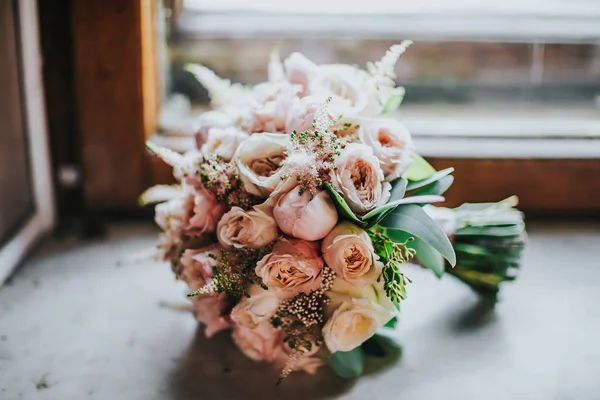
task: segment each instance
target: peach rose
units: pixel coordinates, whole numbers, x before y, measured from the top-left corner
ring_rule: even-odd
[[[240,144],[234,156],[234,160],[239,170],[241,180],[246,191],[257,196],[266,197],[275,189],[280,182],[284,172],[284,164],[291,146],[290,138],[287,134],[269,133],[259,133],[251,136]]]
[[[380,271],[377,270],[375,262],[377,257],[374,253],[374,249],[369,236],[365,231],[348,221],[341,221],[323,240],[321,246],[322,251],[325,262],[338,276],[355,285],[361,285],[369,284],[375,281]]]
[[[394,120],[390,119],[383,120],[379,119],[364,119],[359,130],[359,138],[361,142],[373,148],[374,155],[378,158],[386,181],[392,181],[404,174],[412,163],[415,147],[412,141],[411,136],[407,129],[400,123]]]
[[[249,358],[255,361],[267,361],[271,362],[275,359],[277,351],[277,346],[280,340],[281,336],[280,332],[273,327],[269,321],[264,321],[254,328],[250,328],[243,325],[235,325],[232,335],[233,340],[240,350]]]
[[[216,258],[220,256],[221,246],[217,244],[215,244],[199,249],[186,249],[181,257],[181,263],[183,267],[180,275],[178,278],[187,283],[191,291],[196,290],[208,283],[209,283],[214,272],[214,268],[219,264]]]
[[[320,287],[322,279],[321,273],[324,263],[320,256],[318,249],[318,243],[296,239],[280,238],[274,247],[272,253],[265,256],[257,263],[256,269],[256,273],[262,280],[265,285],[276,290],[282,290],[284,297],[292,297],[301,292],[308,293]]]
[[[217,236],[220,243],[226,248],[241,248],[245,247],[254,248],[260,248],[276,240],[279,232],[275,221],[272,216],[261,210],[257,209],[246,211],[239,207],[232,207],[230,211],[223,215],[217,226]]]
[[[320,348],[314,344],[310,351],[303,351],[298,357],[295,362],[293,370],[296,371],[303,371],[313,376],[317,372],[318,368],[326,364],[324,359],[317,356],[317,354]],[[276,354],[275,363],[279,368],[283,368],[286,364],[292,351],[288,344],[281,341],[279,344]]]
[[[365,144],[357,143],[351,143],[346,146],[336,160],[335,164],[338,170],[332,171],[332,182],[341,192],[352,211],[360,215],[363,215],[375,208],[386,203],[389,199],[391,186],[388,182],[384,182],[384,177],[383,172],[380,167],[380,162],[373,154],[373,149]]]
[[[327,193],[323,191],[319,191],[313,196],[307,192],[300,194],[300,188],[298,186],[280,198],[273,210],[274,217],[281,230],[285,233],[293,237],[310,241],[321,240],[337,224],[338,216],[335,206]]]

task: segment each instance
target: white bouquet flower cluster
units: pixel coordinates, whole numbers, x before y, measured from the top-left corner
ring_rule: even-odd
[[[254,360],[271,362],[283,369],[281,379],[296,369],[312,373],[328,359],[339,374],[352,377],[362,371],[361,346],[384,326],[394,326],[400,302],[406,295],[406,280],[400,266],[419,253],[445,257],[451,265],[456,262],[454,250],[446,234],[421,206],[443,200],[442,193],[452,184],[451,169],[437,172],[415,152],[415,147],[407,129],[395,119],[384,116],[399,105],[405,90],[394,86],[394,65],[409,43],[393,46],[381,61],[368,65],[366,71],[350,65],[318,65],[296,52],[282,62],[274,52],[269,65],[269,81],[248,88],[228,82],[200,65],[188,67],[209,90],[215,110],[203,114],[197,123],[196,148],[183,155],[149,143],[149,149],[173,167],[179,185],[151,187],[142,197],[143,203],[156,202],[156,221],[163,231],[159,246],[163,258],[170,262],[177,277],[188,284],[197,319],[206,325],[206,336],[231,328],[233,339],[243,353]]]

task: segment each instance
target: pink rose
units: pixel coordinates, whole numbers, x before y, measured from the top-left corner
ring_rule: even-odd
[[[206,337],[210,338],[219,331],[230,328],[232,324],[229,318],[223,315],[227,305],[227,296],[224,294],[219,294],[217,295],[209,295],[197,296],[193,298],[194,307],[196,319],[203,323],[206,327],[205,332]]]
[[[310,351],[301,352],[295,362],[293,371],[303,371],[311,375],[314,375],[319,367],[325,365],[325,361],[316,355],[320,348],[317,346],[313,345]],[[279,344],[276,355],[275,363],[279,368],[283,368],[286,364],[292,351],[288,344],[281,341]]]
[[[272,252],[261,259],[257,264],[255,272],[262,280],[265,285],[276,290],[282,290],[284,297],[292,297],[301,292],[308,293],[319,288],[322,280],[322,271],[324,263],[319,253],[319,244],[316,242],[312,242],[296,239],[280,238],[274,247]]]
[[[231,318],[236,324],[243,325],[250,328],[254,328],[264,321],[269,321],[274,315],[280,303],[280,300],[275,290],[266,290],[258,285],[251,285],[248,291],[250,296],[242,298],[240,302],[234,307],[231,313]]]
[[[266,82],[255,86],[255,102],[253,106],[253,111],[255,119],[255,124],[253,128],[253,132],[284,132],[286,121],[289,110],[300,89],[300,88],[287,82],[279,83]]]
[[[213,128],[219,128],[224,129],[234,125],[234,119],[226,113],[219,111],[209,111],[200,115],[196,124],[196,145],[199,150],[206,141],[207,142],[209,130]]]
[[[214,270],[219,264],[215,258],[220,257],[221,246],[217,244],[215,244],[199,249],[186,249],[181,257],[182,270],[180,275],[178,278],[186,282],[192,291],[196,290],[208,283],[210,283]]]
[[[294,52],[284,60],[284,64],[286,77],[289,82],[300,86],[301,88],[299,95],[301,97],[307,96],[309,92],[309,82],[317,72],[318,66],[313,62],[300,53]]]
[[[193,211],[194,215],[190,218],[188,230],[196,234],[209,233],[215,232],[218,223],[226,209],[225,205],[218,202],[214,194],[204,189],[202,189],[194,194],[194,204]]]
[[[338,219],[338,215],[335,207],[328,194],[324,191],[320,191],[311,198],[311,194],[307,192],[300,194],[300,187],[297,187],[280,198],[273,210],[274,217],[281,230],[285,233],[293,237],[310,241],[321,240],[336,224]]]
[[[280,341],[281,333],[273,327],[269,321],[264,321],[254,328],[250,328],[242,325],[235,325],[232,335],[233,340],[240,350],[249,358],[255,361],[272,361],[276,358],[277,345]]]
[[[165,202],[159,204],[155,206],[155,222],[163,231],[173,233],[181,229],[185,229],[187,226],[194,206],[192,194],[184,193],[182,195]]]
[[[218,156],[225,161],[230,161],[234,154],[239,144],[243,141],[248,138],[248,134],[245,132],[233,127],[224,129],[218,128],[210,128],[206,142],[202,145],[201,150],[202,153],[205,158],[209,158],[214,155]]]

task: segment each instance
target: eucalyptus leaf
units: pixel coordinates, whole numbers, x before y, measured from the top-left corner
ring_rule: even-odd
[[[379,334],[376,334],[363,343],[361,347],[366,355],[382,358],[388,356],[401,353],[401,346],[391,338],[387,336]]]
[[[325,186],[331,197],[335,205],[339,215],[343,218],[347,219],[357,224],[362,227],[363,227],[367,224],[356,216],[345,201],[342,196],[329,182],[325,182]]]
[[[445,271],[445,265],[442,256],[435,249],[425,242],[400,229],[391,229],[386,229],[386,234],[393,240],[398,243],[407,243],[407,247],[414,249],[416,252],[416,257],[420,264],[424,267],[431,270],[437,277],[441,277]],[[411,237],[414,240],[408,241]]]
[[[406,190],[409,191],[415,190],[426,186],[438,181],[443,178],[451,174],[455,169],[451,167],[446,169],[435,172],[434,174],[425,179],[417,181],[410,182],[407,186]]]
[[[387,322],[384,326],[386,328],[394,329],[396,326],[398,322],[398,319],[395,315],[392,319]]]
[[[427,214],[420,206],[413,204],[406,204],[391,213],[379,223],[385,228],[398,229],[404,231],[417,238],[422,240],[431,246],[445,258],[446,258],[453,267],[456,263],[456,256],[453,248],[447,236],[436,222],[430,218]]]
[[[515,236],[522,234],[525,230],[524,224],[514,224],[516,225],[494,226],[474,226],[462,228],[458,229],[455,233],[456,236],[494,236],[498,237]]]
[[[432,203],[441,202],[445,200],[443,196],[428,195],[423,196],[419,196],[407,197],[396,201],[390,202],[383,206],[375,209],[363,216],[363,220],[368,220],[379,214],[387,211],[396,209],[399,205],[414,204],[427,204]]]
[[[432,183],[426,186],[411,192],[408,196],[433,195],[441,195],[445,193],[452,185],[454,181],[454,177],[452,175],[448,175],[435,182]]]
[[[435,168],[428,163],[424,158],[419,155],[415,153],[413,156],[413,162],[405,174],[404,177],[410,181],[420,181],[428,178],[437,172],[436,171]]]
[[[360,346],[348,352],[341,352],[339,351],[332,354],[329,361],[332,368],[337,375],[344,378],[353,378],[362,375],[364,368],[364,355]]]
[[[392,188],[390,193],[390,197],[389,201],[394,201],[402,199],[404,197],[408,183],[408,181],[404,178],[399,178],[392,183]]]

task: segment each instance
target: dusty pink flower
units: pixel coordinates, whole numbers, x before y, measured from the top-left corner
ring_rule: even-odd
[[[209,338],[220,331],[230,328],[233,325],[228,317],[223,316],[227,301],[227,297],[224,293],[217,295],[211,295],[197,296],[193,298],[193,302],[196,319],[203,323],[206,326],[205,331],[205,335]]]
[[[219,128],[211,128],[208,133],[208,138],[201,148],[201,152],[205,158],[209,158],[215,155],[226,161],[230,161],[234,154],[239,144],[243,141],[248,138],[248,134],[245,132],[233,127],[223,129]]]
[[[240,302],[234,307],[231,313],[232,320],[236,323],[250,328],[254,328],[263,321],[269,321],[276,311],[280,303],[280,299],[276,290],[268,290],[264,289],[258,285],[251,285],[248,291],[250,296],[242,298]]]
[[[156,205],[155,210],[155,221],[157,224],[163,231],[173,233],[181,229],[186,229],[194,206],[193,197],[190,193],[185,192],[181,195],[168,201]]]
[[[242,325],[235,325],[233,330],[232,337],[235,343],[238,347],[246,356],[255,361],[267,361],[271,362],[276,358],[277,346],[280,340],[281,333],[273,327],[269,321],[264,321],[254,328],[250,328]]]
[[[302,352],[297,358],[294,365],[293,371],[303,371],[313,376],[317,372],[318,368],[326,364],[324,359],[316,356],[320,348],[319,346],[313,345],[310,351]],[[281,341],[277,349],[275,363],[279,368],[283,368],[286,364],[292,351],[288,344],[282,341]]]
[[[307,192],[300,194],[300,188],[298,186],[280,198],[273,210],[274,217],[281,230],[285,233],[293,237],[310,241],[321,240],[337,224],[338,216],[335,206],[326,192],[322,191],[317,192],[314,196]]]
[[[196,234],[209,233],[215,232],[218,223],[226,208],[224,204],[218,202],[214,194],[202,188],[202,189],[194,194],[194,199],[193,216],[190,218],[188,230]]]
[[[255,86],[254,90],[255,102],[252,108],[255,119],[254,123],[253,132],[284,132],[288,112],[294,100],[297,96],[300,88],[287,82],[267,82]]]
[[[221,247],[218,243],[198,249],[186,249],[181,257],[181,263],[183,268],[179,277],[177,277],[187,283],[191,290],[196,290],[210,282],[214,271],[214,268],[218,266],[218,261],[214,258],[220,256]]]
[[[256,269],[256,273],[262,280],[265,285],[276,290],[281,290],[284,297],[292,297],[301,292],[308,293],[320,287],[322,279],[321,272],[324,264],[319,252],[319,246],[317,242],[310,242],[298,239],[284,238],[280,238],[274,247],[272,252],[261,259],[257,264]]]

